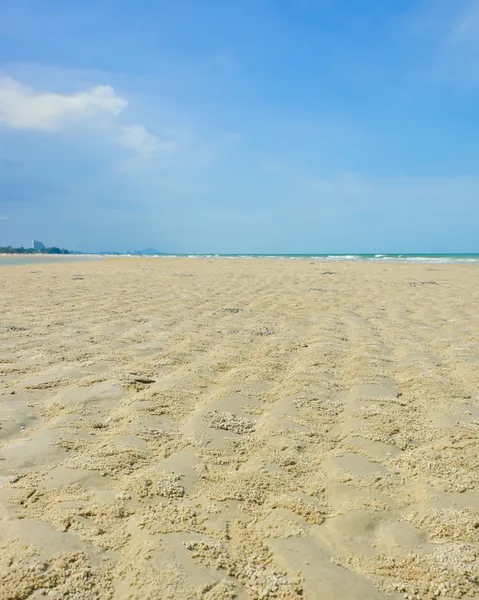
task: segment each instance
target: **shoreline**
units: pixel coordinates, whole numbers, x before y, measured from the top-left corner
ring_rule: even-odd
[[[61,260],[68,259],[98,259],[102,258],[117,259],[177,259],[200,260],[270,260],[293,261],[307,261],[331,263],[361,263],[439,265],[444,264],[479,265],[479,254],[378,254],[338,255],[316,254],[192,254],[170,254],[148,255],[122,254],[70,254],[66,255],[48,254],[9,253],[0,255],[4,259],[11,258],[15,260],[21,258],[25,259],[43,257]]]
[[[89,257],[100,256],[102,255],[90,254],[78,254],[70,253],[66,254],[48,253],[42,253],[38,252],[32,253],[24,252],[26,253],[0,253],[0,256],[5,257],[47,257],[60,258],[77,257],[87,256]]]
[[[11,267],[33,264],[52,264],[90,262],[104,258],[100,256],[88,255],[81,255],[31,254],[0,254],[0,267],[6,266]]]

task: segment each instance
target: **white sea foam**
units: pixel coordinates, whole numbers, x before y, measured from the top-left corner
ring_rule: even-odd
[[[326,260],[348,261],[353,260],[362,260],[362,257],[357,255],[327,255]]]
[[[186,255],[176,254],[154,256],[150,258],[190,258],[194,259],[201,258],[215,259],[219,258],[235,260],[236,259],[248,260],[257,259],[280,260],[291,260],[328,261],[337,262],[346,261],[369,262],[395,262],[425,264],[479,264],[479,254],[447,255],[415,255],[393,254],[380,254],[358,255],[347,254],[343,255],[276,255],[240,254],[236,255],[232,254],[225,255],[213,254],[190,254]]]

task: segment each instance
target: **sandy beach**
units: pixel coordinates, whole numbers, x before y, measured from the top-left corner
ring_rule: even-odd
[[[387,599],[479,598],[479,267],[471,265],[428,265],[302,261],[155,258],[0,267],[0,599],[230,600],[234,599],[376,600]]]

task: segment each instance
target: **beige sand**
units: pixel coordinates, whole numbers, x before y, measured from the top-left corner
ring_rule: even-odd
[[[330,263],[260,260],[113,259],[93,263],[0,267],[0,440],[0,599],[201,599],[294,598],[333,600],[399,598],[479,598],[479,267]]]

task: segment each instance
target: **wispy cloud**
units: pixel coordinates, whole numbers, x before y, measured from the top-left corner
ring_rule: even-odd
[[[437,0],[434,4],[428,2],[418,3],[420,8],[410,14],[407,30],[410,35],[426,44],[418,51],[416,63],[420,67],[421,63],[426,80],[435,83],[454,83],[459,85],[472,86],[476,87],[479,82],[479,72],[477,68],[477,61],[479,57],[479,0],[457,0],[453,2],[446,0]]]
[[[7,220],[8,218],[8,217],[4,215],[0,215],[0,220]]]
[[[117,116],[124,110],[128,103],[125,99],[115,93],[114,89],[107,85],[93,87],[83,92],[69,95],[64,95],[57,93],[48,93],[38,92],[9,77],[0,77],[0,122],[9,127],[17,129],[27,129],[45,131],[56,131],[66,122],[73,119],[80,119],[90,117],[100,112],[104,112]]]
[[[157,152],[165,152],[173,151],[176,145],[173,141],[163,140],[148,131],[144,125],[138,124],[121,127],[120,131],[117,136],[117,140],[119,144],[135,152],[142,157],[147,157],[152,155]]]
[[[291,167],[287,164],[271,160],[262,165],[266,172],[271,174],[283,184],[285,189],[293,189],[297,191],[298,204],[302,202],[312,210],[328,211],[347,216],[353,215],[357,212],[370,212],[378,214],[410,214],[410,210],[427,211],[432,221],[440,212],[450,214],[458,211],[464,214],[476,212],[476,200],[479,177],[475,175],[465,176],[409,177],[379,176],[363,173],[349,173],[345,172],[332,174],[308,172],[304,169]]]
[[[473,0],[468,5],[466,9],[459,16],[452,28],[448,40],[451,45],[473,44],[479,48],[479,3],[477,0]]]
[[[450,219],[454,222],[457,213],[463,216],[469,214],[472,218],[476,211],[476,192],[479,181],[477,177],[372,177],[357,175],[344,175],[340,177],[324,178],[305,178],[298,183],[313,193],[315,205],[345,215],[353,215],[358,213],[372,215],[392,221],[396,218],[400,220],[405,217],[409,219],[412,211],[430,213],[430,223]]]

